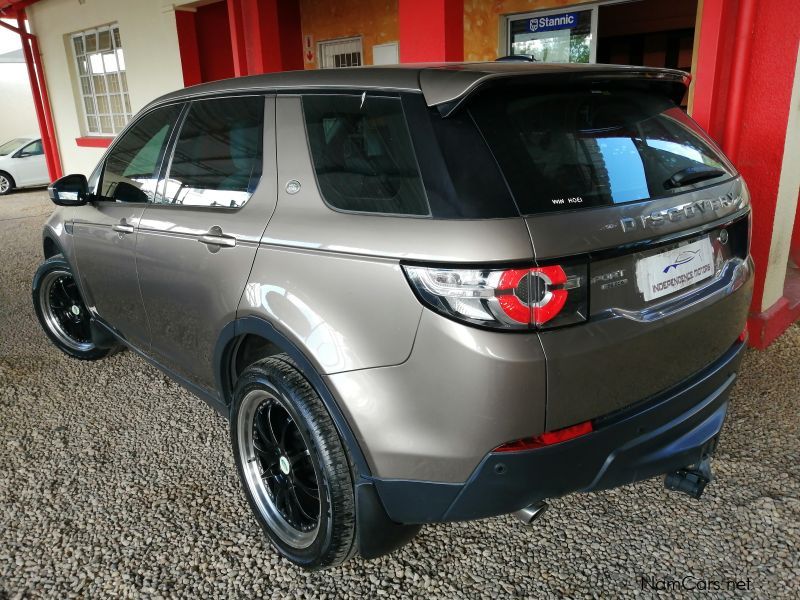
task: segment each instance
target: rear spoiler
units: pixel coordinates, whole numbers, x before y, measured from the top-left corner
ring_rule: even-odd
[[[540,86],[544,88],[559,85],[620,85],[652,91],[668,97],[678,104],[683,97],[692,77],[680,70],[598,65],[546,65],[539,63],[526,70],[518,69],[482,71],[452,67],[443,67],[421,70],[420,75],[420,86],[428,106],[437,108],[444,118],[453,114],[478,92],[491,87],[504,86]]]

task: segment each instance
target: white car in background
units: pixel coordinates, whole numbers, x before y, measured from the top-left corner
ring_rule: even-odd
[[[13,189],[48,185],[50,182],[41,139],[34,136],[15,138],[0,145],[0,195],[8,194]]]

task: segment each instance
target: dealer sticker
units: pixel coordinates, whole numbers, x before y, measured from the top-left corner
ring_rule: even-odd
[[[662,253],[639,260],[636,265],[636,278],[638,289],[644,296],[645,301],[650,301],[673,293],[713,276],[715,271],[712,245],[709,238],[705,237],[699,240]]]

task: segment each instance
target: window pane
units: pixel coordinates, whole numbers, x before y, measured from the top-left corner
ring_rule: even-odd
[[[113,130],[111,122],[111,117],[107,116],[100,115],[99,119],[100,125],[100,132],[106,134],[113,134]]]
[[[263,97],[247,97],[197,101],[192,104],[177,141],[166,186],[164,202],[174,204],[239,208],[246,203],[257,184],[261,174],[264,101]]]
[[[362,103],[362,96],[334,95],[316,95],[303,97],[303,106],[312,155],[321,193],[328,204],[338,209],[365,212],[411,215],[429,215],[429,209],[400,101],[396,98],[368,97]]]
[[[41,140],[37,140],[23,148],[22,153],[31,156],[39,155],[43,154],[43,146]]]
[[[95,114],[95,110],[93,98],[89,97],[84,97],[84,104],[87,116]]]
[[[115,47],[120,48],[122,47],[120,32],[118,27],[115,27],[113,30],[114,41]]]
[[[179,106],[175,105],[154,110],[143,117],[113,145],[104,167],[101,192],[103,199],[127,202],[144,202],[153,199],[157,185],[158,173],[168,137],[180,110]]]
[[[76,55],[79,56],[84,53],[83,37],[73,37],[73,43],[75,50]]]
[[[90,53],[95,52],[97,48],[96,35],[95,33],[87,33],[85,39],[86,53]]]
[[[110,96],[111,104],[111,110],[112,114],[120,114],[124,112],[122,105],[121,98],[118,94]]]
[[[98,38],[98,50],[107,51],[111,49],[111,34],[109,30],[99,31]]]
[[[543,93],[540,89],[515,88],[492,91],[477,99],[469,109],[491,148],[523,214],[611,205],[666,196],[687,191],[673,177],[690,169],[706,171],[709,176],[702,185],[707,185],[717,177],[729,177],[734,173],[689,118],[668,99],[649,93],[623,89],[585,90]]]
[[[581,63],[588,63],[590,59],[592,10],[533,16],[529,18],[516,19],[511,22],[511,53],[532,55],[537,62],[562,63],[572,62]]]
[[[101,75],[96,75],[92,77],[93,81],[94,87],[96,94],[105,94],[107,90],[106,89],[105,77]]]
[[[88,133],[99,133],[99,129],[98,125],[97,118],[93,116],[87,116]]]

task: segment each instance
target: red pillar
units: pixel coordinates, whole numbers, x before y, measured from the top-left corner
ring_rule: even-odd
[[[228,14],[228,23],[230,30],[231,45],[233,58],[234,74],[236,77],[248,74],[245,35],[243,21],[242,0],[227,0]]]
[[[399,0],[398,14],[399,26],[399,50],[401,63],[462,61],[464,54],[464,0]]]
[[[52,182],[62,176],[60,157],[55,135],[55,129],[47,89],[45,76],[37,41],[35,37],[27,32],[25,24],[26,18],[24,10],[17,10],[17,28],[1,23],[4,27],[18,33],[20,36],[36,114],[40,132],[49,177]]]
[[[202,79],[197,35],[196,16],[196,12],[185,10],[175,10],[176,26],[179,44],[179,51],[181,62],[184,86],[189,86],[201,83]]]
[[[798,196],[798,206],[795,220],[791,245],[790,256],[797,267],[800,267],[800,193]]]
[[[234,62],[234,69],[237,76],[289,70],[303,68],[299,2],[295,0],[228,0],[228,11]]]
[[[774,274],[782,272],[783,264],[770,264],[770,254],[774,241],[779,186],[783,169],[798,167],[785,164],[784,153],[800,36],[800,14],[795,0],[703,0],[692,115],[718,142],[743,175],[750,189],[754,214],[751,252],[757,267],[750,323],[752,345],[765,347],[800,314],[800,298],[782,298],[774,303],[774,292],[764,290],[770,268],[774,269],[772,281],[776,281]],[[788,245],[789,240],[779,240]]]

